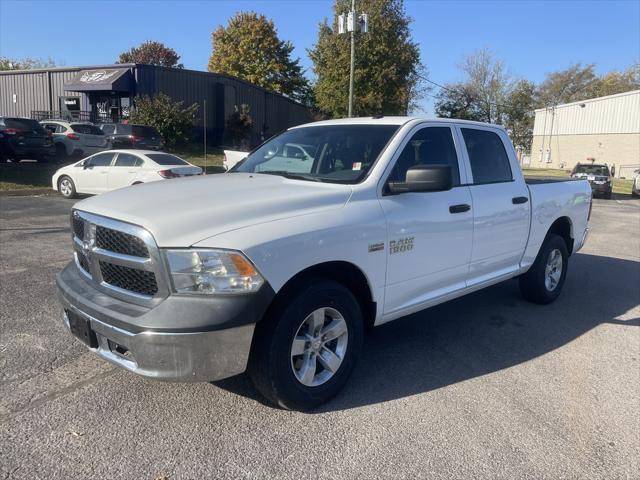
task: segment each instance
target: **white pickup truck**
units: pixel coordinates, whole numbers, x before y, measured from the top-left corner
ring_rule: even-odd
[[[584,180],[524,179],[505,129],[497,126],[454,120],[428,120],[412,116],[323,121],[292,128],[262,145],[225,174],[138,185],[77,202],[71,216],[74,259],[56,278],[67,328],[102,358],[143,376],[172,381],[211,381],[248,371],[257,389],[275,404],[288,409],[310,409],[328,400],[343,387],[359,356],[364,330],[511,278],[519,277],[522,293],[530,302],[547,303],[558,298],[567,274],[568,260],[586,241],[592,194],[589,184]],[[305,155],[285,154],[292,146],[304,148]]]

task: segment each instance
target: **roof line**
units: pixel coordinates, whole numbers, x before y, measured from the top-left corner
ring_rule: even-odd
[[[556,109],[576,105],[591,103],[603,100],[607,100],[612,98],[625,96],[629,95],[640,94],[640,90],[630,90],[630,91],[609,95],[582,100],[546,107],[535,109],[534,112],[545,111],[551,108],[555,108]]]

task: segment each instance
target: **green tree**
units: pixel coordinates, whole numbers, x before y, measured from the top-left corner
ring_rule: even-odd
[[[132,113],[130,119],[131,123],[143,124],[155,127],[163,137],[168,146],[172,146],[186,142],[191,138],[199,106],[195,103],[188,107],[184,107],[182,101],[175,101],[165,94],[160,93],[152,97],[146,96],[140,96],[135,99],[135,109]]]
[[[540,85],[538,89],[538,98],[537,103],[539,107],[553,106],[560,104],[583,100],[590,97],[589,91],[594,88],[598,79],[595,73],[595,64],[590,64],[583,67],[579,62],[564,70],[550,73]]]
[[[301,100],[308,98],[308,83],[304,76],[298,60],[291,57],[294,48],[291,42],[280,40],[273,21],[254,12],[240,12],[230,19],[227,26],[219,26],[212,34],[212,52],[208,65],[208,71],[234,76],[267,89]]]
[[[599,77],[590,87],[586,89],[586,98],[594,98],[621,93],[633,90],[640,89],[640,63],[637,63],[622,71],[615,70],[607,73]]]
[[[183,64],[178,63],[180,58],[176,51],[164,45],[163,43],[155,41],[146,41],[137,47],[133,47],[129,50],[120,54],[117,63],[135,63],[177,68],[183,68]]]
[[[453,84],[448,84],[446,88],[442,88],[436,97],[435,108],[435,112],[438,117],[445,118],[451,118],[478,121],[485,121],[483,113],[478,107],[478,102],[474,94],[468,86],[462,83],[457,83]]]
[[[411,20],[405,13],[403,0],[357,0],[356,11],[367,12],[369,19],[369,33],[356,33],[356,48],[354,90],[354,113],[361,116],[380,114],[388,115],[405,114],[414,108],[422,92],[420,78],[424,68],[420,62],[419,46],[411,39],[409,27]],[[348,102],[350,59],[350,36],[337,34],[337,20],[329,24],[326,20],[320,24],[317,43],[308,53],[313,63],[313,69],[317,79],[314,85],[314,92],[318,108],[336,117],[345,117],[348,113]],[[335,17],[350,10],[351,0],[335,0],[333,9]]]
[[[519,80],[513,87],[506,97],[506,101],[504,106],[505,120],[504,124],[508,131],[511,139],[514,145],[521,148],[525,151],[529,151],[531,147],[533,133],[536,87],[533,83],[527,80]]]
[[[28,57],[20,60],[6,57],[0,57],[0,71],[13,70],[25,70],[47,68],[55,67],[56,65],[54,61],[50,58],[45,60],[41,59],[36,59]]]

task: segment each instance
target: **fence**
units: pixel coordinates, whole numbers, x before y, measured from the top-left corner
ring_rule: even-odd
[[[89,111],[57,111],[51,110],[49,111],[31,111],[31,118],[38,121],[55,119],[69,121],[78,121],[96,123],[118,123],[123,121],[125,117],[115,114],[112,115]]]

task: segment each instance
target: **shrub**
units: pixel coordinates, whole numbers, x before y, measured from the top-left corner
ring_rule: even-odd
[[[234,147],[240,147],[246,150],[249,146],[249,141],[253,125],[253,121],[250,112],[250,107],[246,104],[242,104],[239,108],[236,104],[234,108],[235,111],[227,118],[226,125],[226,134]]]
[[[152,97],[146,96],[140,96],[135,99],[135,109],[132,113],[130,119],[131,123],[141,124],[155,127],[163,137],[168,147],[187,142],[192,136],[199,105],[195,103],[188,107],[184,107],[182,101],[175,101],[165,94],[161,93]]]

